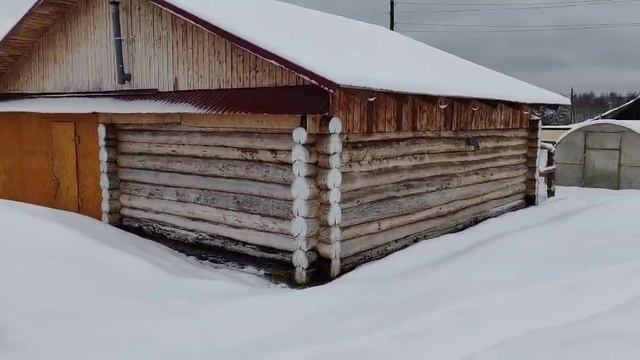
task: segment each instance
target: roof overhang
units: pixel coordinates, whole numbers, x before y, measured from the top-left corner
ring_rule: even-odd
[[[8,72],[23,56],[27,55],[40,39],[49,29],[55,23],[72,7],[77,3],[77,0],[38,0],[34,4],[0,41],[0,77]]]
[[[163,113],[220,114],[261,114],[286,115],[328,114],[330,110],[329,92],[316,86],[303,86],[214,90],[204,90],[161,92],[154,90],[112,92],[106,93],[60,93],[38,94],[0,94],[0,113],[17,112],[40,113],[117,113],[140,114]]]

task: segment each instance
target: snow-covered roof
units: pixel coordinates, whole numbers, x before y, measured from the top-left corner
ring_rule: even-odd
[[[619,113],[625,110],[625,109],[639,101],[640,101],[640,96],[622,105],[608,111],[598,116],[591,120],[608,119],[615,118]]]
[[[610,125],[619,126],[640,134],[640,121],[636,120],[626,120],[604,119],[599,120],[591,120],[585,121],[581,123],[576,124],[568,131],[562,136],[558,139],[557,143],[559,143],[573,133],[587,127],[597,125]]]
[[[273,0],[150,0],[156,4],[212,31],[231,35],[238,40],[255,46],[340,86],[439,96],[502,100],[522,103],[567,105],[571,102],[565,97],[473,63],[382,27]]]
[[[0,113],[13,112],[47,113],[61,113],[80,114],[103,113],[118,113],[136,114],[159,113],[203,113],[202,110],[189,104],[179,104],[145,100],[131,101],[125,101],[114,98],[63,97],[65,98],[36,98],[0,101]]]

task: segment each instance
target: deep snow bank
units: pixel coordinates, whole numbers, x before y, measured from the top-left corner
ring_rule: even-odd
[[[560,197],[542,206],[499,217],[463,232],[428,241],[352,272],[330,285],[301,291],[272,287],[257,277],[204,266],[155,244],[79,216],[8,202],[0,202],[0,359],[260,359],[426,359],[482,359],[637,358],[640,354],[636,322],[640,319],[640,192],[560,189]]]

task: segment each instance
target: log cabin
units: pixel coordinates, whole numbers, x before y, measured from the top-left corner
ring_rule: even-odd
[[[305,285],[317,277],[334,277],[417,242],[473,225],[479,221],[536,203],[539,124],[530,115],[537,105],[566,105],[570,102],[564,97],[462,59],[381,27],[272,0],[41,0],[0,40],[0,197],[84,214],[152,238],[206,246],[209,252],[224,251],[283,266],[296,283]]]

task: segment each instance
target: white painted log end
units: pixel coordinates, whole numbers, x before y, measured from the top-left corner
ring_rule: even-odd
[[[293,182],[291,187],[293,199],[299,198],[307,200],[315,198],[318,194],[318,190],[317,186],[314,181],[309,178],[295,178]]]
[[[102,189],[102,199],[114,200],[118,200],[120,196],[120,191],[116,190]]]
[[[343,152],[343,144],[340,135],[336,134],[331,134],[330,137],[328,145],[328,149],[327,149],[329,154],[338,154]]]
[[[103,147],[101,147],[99,153],[99,158],[100,162],[105,162],[109,161],[109,157],[107,148]]]
[[[118,187],[120,183],[120,181],[117,175],[115,174],[102,174],[100,177],[100,186],[102,190],[109,190],[114,189]]]
[[[334,154],[329,157],[329,164],[330,168],[335,169],[340,169],[342,166],[342,156],[339,152],[338,154]]]
[[[97,130],[98,132],[98,137],[101,141],[102,140],[106,139],[107,133],[107,129],[105,124],[100,123],[98,126]]]
[[[114,225],[119,224],[121,221],[121,215],[119,214],[115,214],[103,213],[101,219],[103,223]]]
[[[327,244],[337,243],[342,241],[343,237],[342,231],[340,226],[333,226],[331,227],[323,227],[320,231],[318,237],[321,243]]]
[[[341,134],[343,129],[341,119],[337,117],[334,117],[330,120],[329,125],[329,132],[332,134]]]
[[[100,171],[102,174],[106,174],[113,173],[113,174],[117,173],[117,171],[118,167],[116,163],[111,162],[107,162],[101,161],[100,164]]]
[[[335,189],[330,189],[328,195],[329,203],[332,204],[339,204],[341,201],[342,197],[342,193],[340,189],[333,188]]]
[[[341,136],[337,134],[333,134],[326,137],[326,136],[320,139],[317,144],[317,148],[320,153],[330,155],[344,152],[343,151],[343,146]]]
[[[308,283],[309,279],[308,278],[308,274],[307,270],[302,268],[296,267],[295,275],[295,279],[296,283],[300,285],[304,285]]]
[[[292,163],[298,161],[304,162],[305,163],[309,163],[310,157],[310,153],[308,149],[304,146],[299,144],[297,144],[293,146],[292,151],[292,160],[291,158]]]
[[[336,257],[331,259],[331,264],[330,275],[333,279],[339,276],[341,272],[341,261],[340,257]]]
[[[338,169],[332,169],[330,170],[324,174],[324,179],[326,188],[330,190],[333,189],[338,189],[341,187],[343,179],[342,174],[342,172]]]
[[[293,202],[293,215],[301,217],[308,218],[316,217],[318,213],[319,205],[318,201],[311,201],[299,198],[296,198]]]
[[[295,161],[293,164],[292,168],[294,176],[299,177],[309,177],[314,176],[317,172],[315,166],[311,166],[305,162],[299,161]]]
[[[310,262],[308,257],[306,251],[300,250],[301,249],[294,251],[292,259],[293,263],[296,268],[308,269],[310,265]]]
[[[341,257],[341,243],[328,244],[320,243],[317,248],[320,255],[321,256],[326,259],[340,259]]]
[[[340,227],[338,226],[332,226],[329,230],[329,240],[333,243],[337,243],[341,242],[342,238],[342,232]]]
[[[319,228],[319,224],[317,220],[313,219],[308,219],[301,217],[295,217],[291,222],[291,232],[294,237],[299,238],[306,238],[314,235],[318,233]]]
[[[299,249],[303,251],[310,251],[316,247],[317,245],[315,242],[315,236],[313,237],[296,237],[295,240],[295,246]]]
[[[307,130],[301,127],[299,127],[293,130],[293,140],[295,144],[306,144],[308,140],[308,134]]]
[[[104,199],[101,203],[101,211],[104,213],[112,213],[119,212],[121,207],[119,201],[115,200]]]
[[[329,212],[327,215],[327,225],[332,226],[332,227],[338,225],[342,222],[342,210],[340,205],[338,204],[332,204],[329,208]]]
[[[102,174],[100,178],[100,185],[101,189],[106,190],[110,189],[110,180],[108,175],[106,174]]]

